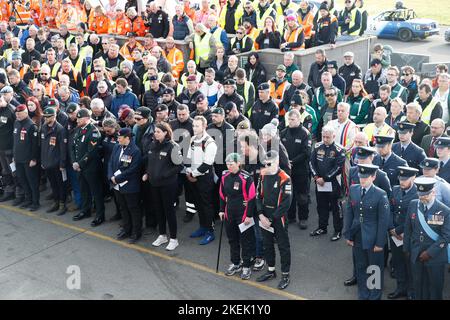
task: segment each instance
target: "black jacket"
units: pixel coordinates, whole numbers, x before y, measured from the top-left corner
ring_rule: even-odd
[[[286,148],[282,142],[280,141],[278,137],[274,137],[272,140],[267,143],[267,146],[265,151],[266,153],[272,150],[277,151],[279,154],[279,167],[289,175],[291,175],[291,165],[289,160],[289,156]]]
[[[177,118],[169,122],[173,132],[173,139],[180,147],[182,152],[185,151],[183,155],[185,161],[187,156],[187,151],[190,146],[190,138],[194,135],[193,130],[193,119],[189,118],[186,122],[180,122]]]
[[[31,61],[34,60],[41,61],[41,56],[40,52],[35,49],[34,48],[31,52],[27,50],[24,50],[26,51],[22,53],[22,63],[29,65],[30,65]]]
[[[14,112],[10,105],[4,107],[0,107],[0,150],[4,151],[13,149],[13,138],[14,124],[16,120],[16,117]]]
[[[41,128],[40,136],[41,152],[41,164],[44,169],[61,168],[65,168],[67,164],[67,131],[62,125],[57,122],[56,121],[52,127],[44,124]]]
[[[242,96],[241,96],[235,92],[230,96],[229,96],[225,94],[222,95],[218,101],[217,106],[217,107],[221,107],[225,109],[225,105],[229,102],[234,102],[241,113],[243,112],[245,102]]]
[[[166,140],[162,143],[156,140],[151,143],[148,153],[146,167],[146,172],[148,175],[150,184],[154,187],[172,185],[177,184],[178,174],[183,168],[182,162],[183,160],[179,147],[174,141]]]
[[[158,106],[156,105],[161,104],[163,92],[166,87],[164,84],[160,83],[157,92],[152,89],[146,91],[142,98],[142,106],[145,106],[152,110],[152,116],[155,117],[155,114],[154,109]]]
[[[131,72],[131,73],[127,78],[124,74],[124,77],[127,81],[129,86],[134,94],[138,97],[142,94],[142,87],[140,79],[138,77],[135,72]]]
[[[252,82],[256,90],[261,83],[267,82],[267,73],[265,67],[259,62],[257,62],[254,68],[251,68],[250,62],[245,65],[245,69],[247,77],[248,80]]]
[[[280,47],[281,41],[281,37],[280,32],[276,31],[268,33],[264,32],[260,32],[255,41],[259,46],[260,49],[264,49],[269,48],[279,49]],[[268,39],[269,43],[265,43],[267,38]]]
[[[260,99],[256,100],[256,101],[252,108],[252,112],[250,116],[250,121],[253,129],[259,134],[259,130],[263,128],[263,126],[271,122],[271,120],[278,117],[279,112],[278,107],[271,97],[267,102],[263,103]]]
[[[326,59],[325,62],[321,65],[319,65],[315,62],[311,65],[308,78],[308,85],[312,87],[314,89],[322,86],[321,79],[321,77],[322,73],[326,71],[328,62]]]
[[[50,41],[46,40],[42,43],[41,41],[36,41],[35,46],[35,50],[39,52],[40,54],[44,54],[48,49],[52,47]]]
[[[11,85],[13,89],[15,94],[17,95],[17,99],[21,104],[25,104],[27,98],[32,96],[32,92],[31,90],[22,79],[17,85]]]
[[[149,15],[148,24],[146,23],[145,25],[150,27],[150,32],[153,36],[155,38],[165,38],[168,36],[169,30],[169,19],[168,14],[161,10],[158,10],[156,13],[152,13]]]
[[[210,66],[216,72],[215,76],[215,80],[219,82],[220,83],[222,83],[224,79],[224,73],[225,71],[228,67],[228,57],[226,56],[224,56],[223,62],[219,69],[219,67],[217,65],[217,59],[215,58],[211,61]]]
[[[356,79],[362,79],[362,73],[361,69],[357,64],[353,63],[349,65],[342,65],[339,69],[338,74],[343,78],[344,78],[346,85],[346,89],[347,87],[345,94],[349,94],[348,93],[351,89],[353,80]]]
[[[14,124],[14,129],[13,133],[14,139],[13,155],[15,163],[27,163],[31,160],[39,161],[39,147],[38,128],[29,117],[21,121],[16,120]]]
[[[189,107],[189,111],[192,112],[196,110],[196,99],[199,94],[201,94],[202,93],[198,90],[191,95],[190,95],[188,90],[186,89],[183,90],[183,91],[176,99],[179,103],[187,105]]]
[[[107,175],[109,182],[114,175],[116,184],[120,184],[126,181],[128,182],[124,185],[119,187],[120,193],[128,194],[140,192],[141,180],[140,170],[141,166],[141,155],[139,150],[133,142],[132,140],[122,153],[122,146],[118,144],[113,148],[112,154],[109,162],[108,163],[108,173]],[[118,170],[120,170],[120,174],[115,175]]]
[[[311,153],[311,147],[312,143],[311,136],[309,132],[304,126],[300,124],[300,126],[295,128],[291,128],[287,127],[280,133],[280,137],[283,144],[285,146],[292,164],[292,173],[294,174],[309,175],[309,161]]]

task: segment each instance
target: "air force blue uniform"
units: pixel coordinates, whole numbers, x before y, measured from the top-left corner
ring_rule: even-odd
[[[450,240],[450,209],[438,200],[434,200],[434,202],[426,211],[422,203],[418,200],[413,200],[409,205],[405,224],[404,241],[404,251],[409,254],[412,267],[413,280],[415,291],[416,299],[421,300],[428,299],[437,300],[443,298],[444,275],[446,263],[448,262],[447,251],[447,246]],[[419,221],[419,215],[423,215],[428,225],[439,236],[437,241],[430,238]],[[419,256],[425,250],[431,258],[426,261],[420,261]]]
[[[373,183],[376,186],[385,191],[388,197],[389,197],[392,191],[390,182],[388,177],[386,173],[379,169],[378,169],[376,173],[376,177]],[[350,168],[349,176],[350,178],[350,185],[360,184],[360,180],[358,174],[358,166],[354,166]]]
[[[404,190],[399,187],[401,186],[394,186],[392,194],[390,198],[391,209],[391,213],[389,230],[394,230],[396,235],[400,235],[404,234],[405,221],[406,219],[409,203],[414,200],[418,199],[417,191],[417,187],[413,184],[409,190]],[[397,246],[390,236],[391,251],[392,255],[392,263],[397,284],[397,290],[409,296],[413,296],[412,283],[411,267],[403,252],[403,245]]]
[[[411,141],[402,153],[402,146],[400,142],[396,142],[398,143],[394,143],[392,148],[392,152],[406,161],[409,167],[412,167],[420,170],[420,164],[426,157],[424,150],[412,142]]]
[[[349,198],[347,202],[344,222],[345,222],[344,235],[346,239],[354,242],[353,251],[355,258],[358,283],[358,297],[362,300],[374,300],[381,299],[383,283],[384,255],[383,251],[375,253],[373,250],[375,246],[383,248],[386,242],[386,234],[389,222],[389,202],[385,191],[373,185],[367,191],[363,198],[361,185],[354,185],[350,187]],[[379,266],[380,274],[380,289],[369,289],[367,286],[368,272],[367,268],[372,265]]]
[[[373,164],[379,166],[380,169],[386,173],[389,179],[391,186],[398,185],[398,167],[401,166],[407,166],[407,162],[403,159],[393,153],[391,153],[391,154],[387,160],[386,159],[383,165],[383,159],[380,155],[376,155],[373,161]]]

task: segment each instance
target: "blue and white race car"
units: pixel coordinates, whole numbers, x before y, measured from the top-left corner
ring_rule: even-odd
[[[439,34],[439,26],[437,22],[430,19],[418,18],[413,9],[399,9],[395,10],[391,10],[385,11],[374,17],[369,20],[366,34],[374,35],[380,38],[400,39],[402,41],[410,41],[415,38],[424,39],[430,36]]]

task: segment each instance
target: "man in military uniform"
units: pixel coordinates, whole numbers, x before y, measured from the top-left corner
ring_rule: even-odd
[[[49,107],[44,110],[43,114],[45,121],[41,129],[41,166],[45,171],[50,183],[52,191],[52,198],[54,201],[54,205],[45,212],[50,213],[60,210],[56,215],[62,215],[66,213],[67,209],[66,204],[67,188],[66,184],[67,178],[66,164],[67,160],[67,132],[65,128],[56,121],[56,109],[52,107]]]
[[[393,144],[392,150],[395,154],[407,161],[408,166],[418,169],[420,164],[426,157],[424,150],[411,141],[415,124],[410,123],[406,122],[400,122],[398,132],[399,142]]]
[[[342,146],[335,144],[334,140],[335,136],[334,129],[326,125],[322,130],[322,142],[317,143],[314,148],[311,155],[310,165],[311,173],[316,183],[316,193],[317,209],[319,216],[319,227],[310,233],[311,236],[318,236],[327,233],[327,229],[330,209],[331,209],[333,216],[334,233],[330,241],[335,241],[340,239],[343,225],[342,214],[338,199],[342,194],[342,188],[339,183],[337,178],[341,173],[346,159],[345,150]]]
[[[38,130],[36,126],[29,117],[27,107],[22,104],[16,107],[16,120],[14,124],[14,129],[13,134],[14,138],[13,151],[13,156],[16,169],[16,172],[20,186],[24,189],[25,199],[20,208],[29,208],[30,211],[37,211],[39,208],[39,169],[37,165],[39,159]]]
[[[255,102],[252,108],[252,112],[249,119],[251,123],[253,129],[258,133],[266,124],[271,122],[271,120],[278,117],[278,107],[270,96],[270,87],[268,83],[263,83],[258,86],[258,98]]]
[[[403,252],[403,242],[405,221],[409,203],[413,200],[418,199],[417,189],[413,181],[420,170],[413,168],[400,166],[399,169],[399,181],[400,185],[394,186],[392,194],[390,198],[391,210],[390,227],[389,225],[390,244],[392,256],[392,264],[397,285],[396,290],[388,295],[388,299],[395,299],[408,296],[409,298],[413,298],[411,267]]]
[[[391,185],[391,187],[398,184],[398,166],[407,166],[407,162],[392,152],[392,143],[395,138],[388,136],[375,136],[376,147],[378,152],[373,161],[373,164],[379,166],[379,168],[387,174]]]
[[[290,178],[279,166],[279,156],[277,151],[270,151],[266,154],[265,161],[265,168],[261,170],[261,174],[258,183],[256,199],[256,207],[259,220],[259,224],[262,229],[264,247],[264,255],[267,260],[268,267],[268,271],[264,274],[257,278],[257,282],[263,282],[271,279],[276,278],[275,265],[275,256],[274,239],[276,239],[280,253],[281,263],[282,278],[277,288],[281,290],[288,286],[290,282],[289,271],[290,273],[291,255],[287,226],[287,213],[291,204],[292,196],[292,187]],[[273,232],[268,230],[272,228]]]
[[[74,139],[71,151],[72,168],[77,172],[81,190],[82,204],[81,212],[73,217],[73,220],[77,221],[91,216],[92,197],[94,199],[96,214],[96,218],[92,221],[91,226],[96,227],[105,221],[105,208],[103,200],[101,169],[101,162],[98,150],[98,143],[101,139],[101,135],[98,130],[91,122],[91,115],[89,109],[80,109],[77,114],[77,121],[78,127],[73,138]]]
[[[385,192],[373,184],[378,166],[366,164],[358,164],[360,183],[359,185],[354,185],[350,187],[349,198],[346,207],[346,213],[344,235],[347,240],[347,244],[352,247],[355,259],[358,283],[358,297],[362,300],[377,300],[381,299],[383,285],[384,257],[383,249],[386,242],[386,233],[389,222],[389,204],[387,196]],[[368,288],[368,275],[374,271],[369,268],[374,266],[378,267],[378,274],[380,278],[376,281],[381,285],[373,288]]]
[[[448,246],[450,239],[450,208],[449,208],[436,199],[434,187],[436,180],[432,178],[420,177],[414,181],[417,187],[419,199],[410,202],[405,223],[404,236],[404,251],[410,260],[412,267],[412,273],[415,292],[415,298],[418,300],[442,300],[443,296],[444,276],[445,266],[448,261]]]
[[[442,178],[447,182],[450,183],[450,161],[449,163],[450,155],[450,138],[448,137],[439,137],[436,142],[435,145],[437,155],[439,159],[440,165],[438,176]]]
[[[420,166],[423,171],[423,177],[435,178],[436,182],[434,186],[435,194],[436,199],[443,203],[445,205],[450,207],[450,186],[444,179],[440,178],[437,174],[439,170],[439,160],[434,158],[426,158],[421,162]]]

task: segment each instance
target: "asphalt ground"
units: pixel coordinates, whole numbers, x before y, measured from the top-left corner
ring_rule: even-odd
[[[219,229],[216,233],[216,240],[206,246],[200,246],[197,239],[190,239],[188,235],[198,227],[197,217],[189,223],[182,222],[184,200],[177,212],[179,232],[178,237],[180,245],[173,253],[164,249],[165,245],[155,249],[151,244],[158,235],[157,230],[145,229],[143,239],[135,245],[114,239],[120,227],[118,222],[107,222],[96,228],[90,227],[91,218],[76,222],[72,221],[73,212],[60,217],[44,212],[52,203],[42,200],[42,209],[34,213],[11,206],[10,202],[0,205],[0,237],[1,241],[0,260],[0,299],[81,299],[104,300],[114,299],[199,300],[204,299],[229,300],[320,299],[337,300],[358,298],[356,287],[344,287],[342,282],[352,274],[351,250],[342,239],[337,242],[330,242],[329,237],[333,230],[331,216],[329,234],[316,238],[309,237],[309,232],[318,224],[314,196],[310,208],[309,228],[305,232],[293,224],[289,228],[292,257],[291,274],[291,284],[284,292],[276,289],[280,277],[262,284],[254,281],[260,272],[254,272],[250,281],[242,281],[238,276],[226,277],[223,273],[229,263],[229,248],[225,233],[223,234],[219,273],[215,273],[219,239]],[[69,266],[78,266],[80,271],[80,289],[68,289],[67,282],[71,275],[68,271]],[[385,272],[385,296],[395,288],[395,281]],[[450,299],[450,274],[446,274],[446,299]],[[107,206],[106,214],[109,219],[115,211],[111,202]],[[277,255],[277,270],[279,270],[279,255]],[[42,198],[48,193],[44,192]]]

